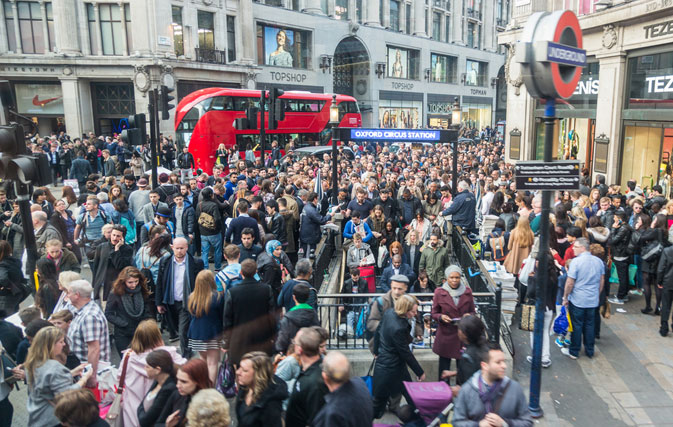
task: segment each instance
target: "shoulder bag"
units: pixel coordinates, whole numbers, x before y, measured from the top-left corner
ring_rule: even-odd
[[[119,384],[115,397],[106,416],[106,421],[113,427],[124,427],[123,417],[121,413],[122,405],[122,396],[125,383],[125,378],[127,370],[129,356],[131,352],[130,351],[125,354],[122,366],[122,371]]]

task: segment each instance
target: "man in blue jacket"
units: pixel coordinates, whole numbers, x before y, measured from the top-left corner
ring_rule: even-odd
[[[248,215],[249,204],[245,199],[239,200],[237,208],[239,215],[231,221],[225,235],[225,241],[230,242],[237,245],[241,244],[241,235],[244,228],[252,228],[254,235],[254,243],[260,242],[259,229],[257,226],[257,221]]]
[[[343,234],[344,239],[352,240],[354,234],[358,233],[362,234],[362,232],[358,231],[358,227],[362,227],[364,234],[362,235],[364,243],[369,243],[373,237],[372,231],[367,223],[362,221],[360,212],[354,210],[351,215],[351,219],[346,224]]]
[[[392,276],[400,274],[405,276],[409,279],[409,283],[414,283],[416,276],[412,269],[409,265],[402,262],[402,257],[397,254],[392,257],[391,264],[383,270],[380,280],[380,286],[383,292],[388,292],[390,289],[390,283]]]
[[[314,192],[310,192],[307,196],[307,202],[302,211],[301,217],[299,238],[300,242],[300,252],[304,250],[304,256],[308,258],[313,254],[318,243],[321,237],[321,233],[320,226],[325,224],[331,219],[331,215],[322,216],[318,211],[317,204],[318,195]]]
[[[84,152],[80,150],[77,153],[77,157],[72,163],[70,171],[70,179],[77,179],[80,190],[84,190],[88,176],[93,173],[91,167],[90,163],[84,159]]]
[[[452,205],[441,213],[445,216],[451,215],[453,225],[462,227],[465,231],[470,232],[476,228],[475,220],[476,216],[476,200],[474,195],[469,190],[469,184],[463,180],[458,183],[458,194],[454,197]]]

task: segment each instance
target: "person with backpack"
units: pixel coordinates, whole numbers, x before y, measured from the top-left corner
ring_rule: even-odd
[[[93,243],[102,237],[102,229],[104,225],[110,223],[109,219],[103,211],[99,209],[99,200],[94,196],[89,196],[85,204],[85,212],[81,214],[77,217],[74,233],[75,242],[80,247],[84,246],[88,258],[90,262],[93,260]]]
[[[143,227],[141,229],[140,242],[141,246],[148,242],[149,238],[149,233],[152,227],[158,225],[165,226],[171,237],[174,237],[175,233],[175,227],[174,223],[170,221],[171,216],[172,212],[170,208],[166,206],[160,206],[157,211],[154,217],[153,221],[143,224]]]
[[[201,200],[196,207],[195,214],[201,237],[201,254],[204,268],[208,270],[208,261],[210,248],[214,247],[214,264],[215,270],[221,270],[222,254],[222,230],[223,224],[222,219],[218,205],[213,199],[214,194],[212,188],[206,187],[201,192]]]
[[[499,262],[503,262],[507,256],[510,233],[506,231],[506,225],[504,219],[498,218],[493,229],[489,234],[486,240],[485,249],[486,252],[491,252],[492,259]]]
[[[227,266],[226,266],[216,274],[215,279],[217,290],[219,292],[225,292],[229,289],[238,285],[243,279],[241,273],[241,265],[239,261],[240,257],[240,249],[237,245],[229,244],[224,249],[224,257],[227,262]],[[255,280],[259,280],[258,275]]]
[[[294,338],[298,330],[304,327],[318,326],[319,322],[316,310],[312,306],[307,303],[311,293],[311,287],[303,283],[298,283],[293,287],[292,296],[295,306],[285,313],[280,323],[278,334],[274,347],[277,352],[284,353],[287,351],[289,345]]]
[[[166,227],[159,225],[152,226],[149,236],[149,241],[142,246],[135,255],[134,262],[136,266],[148,280],[148,289],[154,293],[155,286],[159,271],[159,262],[165,256],[170,253],[170,248],[171,240]]]
[[[125,238],[125,243],[132,246],[136,243],[136,224],[135,217],[132,211],[130,211],[125,199],[116,199],[113,204],[115,210],[111,216],[112,224],[120,224],[125,226],[127,231]]]

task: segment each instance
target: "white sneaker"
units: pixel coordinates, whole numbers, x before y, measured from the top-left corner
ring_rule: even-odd
[[[569,349],[564,347],[564,348],[561,349],[562,354],[566,355],[567,356],[571,359],[573,360],[577,360],[577,357],[572,355],[569,350]]]
[[[551,360],[542,360],[541,362],[541,366],[544,368],[548,368],[550,367],[552,363]],[[532,364],[533,359],[532,356],[527,356],[527,361]]]

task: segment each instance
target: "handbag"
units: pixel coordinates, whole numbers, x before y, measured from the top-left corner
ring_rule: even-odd
[[[525,259],[518,276],[519,282],[527,286],[528,278],[533,271],[535,266],[535,258],[529,256]]]
[[[106,415],[106,421],[113,427],[124,427],[123,416],[121,416],[122,395],[125,384],[125,379],[130,351],[125,355],[122,367],[122,371],[118,388],[113,401]]]
[[[238,391],[235,379],[235,373],[232,365],[228,359],[228,353],[225,353],[219,368],[215,386],[216,390],[223,394],[227,398],[232,398],[236,396]]]
[[[520,323],[520,329],[527,331],[534,331],[536,309],[534,304],[523,304],[522,309]]]
[[[660,256],[663,251],[663,245],[658,241],[654,240],[649,242],[645,246],[641,251],[641,257],[644,261],[648,262],[656,260]]]
[[[373,380],[372,373],[376,360],[377,359],[373,359],[371,363],[368,371],[366,376],[362,376],[361,378],[365,383],[369,391],[370,395],[373,395]]]

